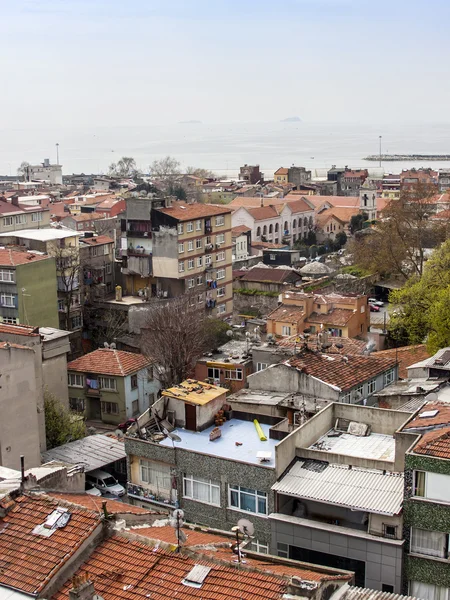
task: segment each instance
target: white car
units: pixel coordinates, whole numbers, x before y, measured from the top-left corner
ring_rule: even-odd
[[[102,496],[101,492],[91,483],[86,481],[85,486],[85,493],[90,495],[97,496]]]
[[[90,472],[86,474],[86,481],[90,483],[101,492],[102,496],[103,495],[108,493],[114,496],[123,496],[125,493],[125,488],[110,474],[99,469]]]
[[[368,303],[377,306],[381,307],[384,306],[384,302],[382,301],[380,301],[375,298],[368,298]]]

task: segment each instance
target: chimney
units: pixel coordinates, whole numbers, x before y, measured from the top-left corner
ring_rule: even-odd
[[[17,197],[16,195],[11,198],[11,204],[13,204],[15,206],[19,206],[19,202],[18,195]]]
[[[102,600],[100,596],[96,595],[94,585],[89,579],[88,573],[86,573],[81,575],[73,577],[72,582],[73,588],[69,592],[69,600]]]

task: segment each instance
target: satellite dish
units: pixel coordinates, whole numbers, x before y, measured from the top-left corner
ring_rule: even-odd
[[[228,331],[227,329],[226,335],[231,338],[232,336],[233,338],[233,332],[230,328]]]
[[[254,533],[254,528],[253,523],[246,519],[240,519],[237,524],[238,527],[240,532],[247,536],[251,537]]]
[[[184,517],[184,511],[181,509],[175,509],[172,514],[172,517],[175,519],[183,519]]]
[[[177,442],[181,442],[182,441],[180,437],[177,434],[170,432],[164,428],[162,430],[164,434],[168,437],[173,441]]]

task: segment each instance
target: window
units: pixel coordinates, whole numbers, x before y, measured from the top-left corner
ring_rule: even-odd
[[[237,369],[233,370],[225,370],[225,379],[232,380],[242,380],[243,378],[243,374],[242,369]]]
[[[449,600],[450,596],[449,589],[444,587],[433,584],[426,583],[415,581],[410,581],[409,586],[409,594],[417,598],[429,600]]]
[[[71,327],[72,329],[76,329],[82,327],[82,317],[81,315],[77,315],[71,318]]]
[[[256,552],[267,554],[269,553],[269,548],[267,544],[263,544],[258,541],[259,540],[255,540],[251,542],[250,546],[250,550]]]
[[[202,258],[201,256],[197,258],[197,267],[201,267],[203,264],[203,256]]]
[[[69,398],[69,407],[71,411],[80,413],[85,411],[85,407],[84,398]]]
[[[188,241],[188,250],[189,252],[194,250],[194,244],[193,240],[189,240],[191,241]]]
[[[426,473],[423,471],[415,471],[414,474],[414,495],[417,496],[421,497],[425,497],[425,489]]]
[[[188,280],[188,289],[192,289],[194,287],[195,283],[195,278],[194,280],[193,278]]]
[[[98,253],[99,248],[97,247],[92,247],[90,250],[93,257],[95,257],[99,254]]]
[[[355,388],[355,399],[358,400],[362,398],[364,391],[364,386],[362,383]]]
[[[223,244],[225,241],[225,235],[223,234],[220,234],[216,235],[215,241],[217,245]]]
[[[101,404],[101,412],[104,414],[119,414],[118,405],[117,403],[111,402],[106,402],[102,401]]]
[[[226,312],[226,305],[224,304],[220,304],[219,306],[218,304],[217,310],[218,314],[222,314]]]
[[[138,386],[138,378],[137,374],[131,376],[131,389],[136,389]]]
[[[110,252],[110,245],[112,249],[112,245],[110,244],[105,244],[103,247],[103,251],[104,255],[108,255]]]
[[[75,373],[68,373],[68,385],[71,387],[84,387],[84,375]]]
[[[258,362],[257,365],[257,372],[260,371],[261,371],[268,367],[268,363],[262,363]]]
[[[449,503],[450,499],[450,475],[441,474],[433,472],[415,471],[414,480],[414,492],[415,496],[421,497],[441,502]]]
[[[217,297],[221,297],[225,296],[225,287],[221,287],[217,289]]]
[[[226,274],[225,269],[219,269],[217,272],[217,280],[225,278]]]
[[[257,227],[256,236],[259,237],[261,236],[261,227]]]
[[[25,224],[27,221],[27,219],[25,214],[23,214],[15,216],[15,223],[18,224]]]
[[[10,317],[0,317],[0,322],[2,322],[6,324],[17,324],[19,323],[19,319],[18,318]]]
[[[104,377],[99,377],[99,384],[101,389],[105,390],[109,390],[116,391],[116,381],[114,378]]]
[[[196,239],[196,249],[201,249],[202,247],[202,239],[200,238],[198,239]]]
[[[217,252],[216,259],[217,261],[221,261],[225,260],[225,252],[219,252],[218,254]]]
[[[0,295],[0,305],[6,307],[15,307],[15,300],[16,296],[14,294],[2,293]]]
[[[225,219],[223,215],[217,215],[215,219],[215,225],[218,226],[223,226],[225,223]]]
[[[42,220],[42,212],[38,212],[36,213],[32,213],[31,218],[32,222],[41,222]]]
[[[397,539],[397,526],[386,524],[383,523],[383,536],[387,538],[396,539]]]
[[[202,227],[202,222],[201,220],[197,220],[196,223],[196,229],[197,231],[201,231]]]
[[[12,270],[0,269],[0,281],[3,282],[14,283],[15,281],[15,271]]]
[[[198,297],[198,304],[202,304],[204,301],[204,299],[203,294],[199,294]]]
[[[376,379],[373,379],[368,382],[368,394],[373,394],[376,390]]]
[[[178,248],[178,252],[180,253],[184,253],[184,243],[179,243]]]
[[[395,374],[395,369],[393,368],[388,371],[384,373],[384,385],[386,386],[394,382]]]
[[[105,272],[107,275],[111,274],[112,270],[112,267],[110,263],[107,263],[105,266]]]
[[[216,368],[208,368],[208,378],[213,378],[211,379],[219,380],[220,378],[220,369]]]
[[[198,477],[194,478],[193,476],[184,475],[183,480],[183,497],[209,504],[220,506],[220,484],[216,482]]]
[[[277,554],[279,557],[288,558],[289,552],[289,548],[288,544],[278,542],[277,545]]]
[[[13,225],[13,218],[12,216],[10,217],[4,217],[3,220],[3,225],[6,227]]]
[[[350,403],[351,401],[351,394],[352,393],[348,392],[347,393],[343,395],[340,401],[344,403]]]
[[[271,261],[275,261],[277,257],[276,256],[275,254],[270,254],[270,259]]]
[[[285,336],[290,336],[291,334],[291,327],[289,326],[284,326],[283,324],[282,329],[282,335]]]
[[[178,234],[183,234],[184,228],[183,230],[183,225],[184,224],[180,223],[178,225]]]
[[[188,221],[187,226],[186,230],[188,234],[189,233],[194,231],[194,227],[193,222],[189,222]]]
[[[243,511],[265,515],[267,514],[267,493],[239,486],[229,486],[229,499],[230,507]]]
[[[205,264],[206,266],[211,265],[212,261],[212,255],[206,255],[205,258]]]
[[[141,482],[154,486],[155,490],[163,489],[166,490],[171,490],[172,486],[170,467],[169,465],[155,463],[144,459],[140,459],[140,470]]]
[[[189,259],[188,262],[188,270],[190,270],[194,268],[194,259]]]
[[[132,412],[133,416],[139,414],[139,399],[132,401]]]
[[[181,273],[185,271],[185,263],[184,261],[180,261],[179,264],[179,272]]]
[[[197,285],[202,285],[203,283],[203,276],[201,275],[197,277],[196,281]]]
[[[382,592],[393,593],[394,591],[394,586],[389,584],[386,584],[382,583]]]

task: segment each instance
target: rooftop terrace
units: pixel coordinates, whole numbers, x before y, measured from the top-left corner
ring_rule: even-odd
[[[335,454],[378,460],[395,461],[395,440],[393,436],[376,433],[370,433],[370,435],[364,436],[353,435],[348,433],[341,433],[338,436],[333,428],[309,447],[310,449],[327,451],[331,451]]]

